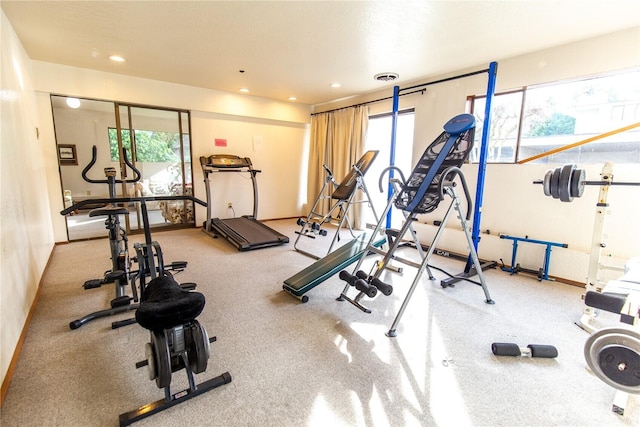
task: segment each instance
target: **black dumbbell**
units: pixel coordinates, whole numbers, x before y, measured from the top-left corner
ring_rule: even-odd
[[[493,355],[500,356],[529,357],[550,358],[554,358],[558,356],[558,352],[555,346],[547,345],[531,344],[524,348],[519,347],[516,343],[492,343],[491,347]]]

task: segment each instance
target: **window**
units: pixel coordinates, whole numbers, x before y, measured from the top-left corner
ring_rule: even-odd
[[[508,163],[523,160],[540,154],[620,129],[640,121],[640,69],[599,77],[528,87],[515,91],[494,95],[492,107],[491,136],[487,161]],[[617,163],[640,163],[640,128],[636,127],[619,133],[615,133],[535,161],[542,163],[601,163],[608,160]],[[476,147],[469,157],[473,163],[478,161],[486,96],[478,96],[471,99],[473,112],[479,123],[476,133]]]
[[[378,216],[382,215],[383,210],[387,203],[387,188],[381,193],[378,186],[381,172],[390,165],[390,147],[392,124],[392,113],[383,114],[370,116],[365,147],[366,150],[379,150],[378,155],[365,177],[365,182]],[[412,160],[414,125],[414,109],[399,111],[397,123],[395,158],[394,165],[400,169],[407,178],[412,170]],[[376,222],[371,209],[366,209],[366,222],[375,224]],[[399,228],[403,218],[399,215],[392,217],[392,227]]]
[[[136,162],[180,162],[180,139],[179,134],[174,132],[154,131],[138,130],[134,130],[136,145]],[[117,135],[115,128],[108,128],[111,157],[112,161],[117,162],[119,157]],[[130,131],[127,129],[122,129],[121,134],[123,146],[130,154],[131,146]]]

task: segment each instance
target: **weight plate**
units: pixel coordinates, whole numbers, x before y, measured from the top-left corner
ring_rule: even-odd
[[[570,193],[571,181],[571,176],[573,172],[576,168],[576,164],[565,164],[561,169],[559,177],[558,191],[559,197],[562,202],[572,202],[573,198]]]
[[[152,342],[155,358],[156,376],[155,380],[158,388],[165,388],[170,386],[172,370],[168,342],[165,331],[154,331],[151,335]]]
[[[584,353],[587,364],[597,377],[607,384],[616,389],[627,393],[640,394],[640,332],[626,328],[604,328],[593,333],[585,342]]]
[[[550,181],[550,193],[553,198],[559,198],[559,181],[561,168],[555,168],[552,173],[552,175]]]
[[[207,367],[207,363],[210,356],[210,346],[207,331],[198,323],[200,322],[194,320],[190,327],[192,341],[189,346],[188,359],[191,370],[196,374],[198,374],[205,371]]]
[[[598,354],[598,364],[605,375],[614,382],[621,385],[629,387],[640,387],[640,354],[631,349],[624,346],[612,344],[604,347]]]
[[[570,190],[571,196],[577,198],[582,197],[584,191],[585,185],[584,183],[586,179],[585,169],[575,169],[571,175],[571,179]]]
[[[543,183],[543,187],[544,195],[547,196],[551,196],[550,188],[550,184],[551,178],[553,174],[553,170],[547,170],[544,177]]]
[[[149,380],[153,381],[157,375],[155,367],[155,359],[153,347],[151,343],[146,343],[145,347],[145,351],[147,362],[147,371],[149,376]]]

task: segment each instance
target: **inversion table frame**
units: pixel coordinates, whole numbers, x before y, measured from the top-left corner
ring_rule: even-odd
[[[417,268],[417,272],[404,300],[387,334],[390,337],[395,337],[397,327],[415,289],[442,234],[452,212],[456,210],[470,250],[470,255],[484,292],[486,304],[495,304],[489,294],[468,225],[472,209],[472,203],[464,176],[459,168],[467,157],[473,143],[473,132],[475,128],[475,118],[469,114],[462,114],[451,119],[444,127],[445,131],[428,147],[407,181],[403,183],[402,189],[391,197],[382,216],[382,220],[378,222],[365,251],[373,252],[383,257],[377,264],[373,273],[369,275],[359,270],[362,264],[362,257],[357,263],[353,274],[341,271],[341,278],[347,282],[338,300],[345,300],[367,313],[372,312],[360,303],[364,296],[374,297],[379,289],[389,296],[389,286],[378,278],[392,259]],[[420,264],[398,257],[395,252],[407,231],[411,230],[413,221],[417,220],[417,215],[432,212],[446,196],[452,199],[426,255],[422,256]],[[387,251],[382,250],[372,245],[374,238],[380,231],[388,213],[393,206],[403,211],[406,221]],[[457,176],[462,184],[467,203],[467,213],[463,215],[454,180]],[[347,296],[352,285],[360,292],[353,298]]]
[[[340,238],[339,234],[342,227],[346,224],[353,238],[356,239],[348,214],[351,205],[357,203],[367,203],[372,209],[376,222],[379,221],[364,179],[366,173],[378,154],[379,150],[369,150],[352,167],[350,172],[338,186],[331,170],[325,164],[323,166],[327,175],[323,186],[315,202],[306,219],[299,218],[297,222],[301,227],[300,231],[296,231],[297,236],[294,246],[296,251],[316,259],[321,259],[321,257],[298,247],[299,239],[303,236],[315,239],[315,235],[327,235],[326,231],[321,228],[326,223],[336,224],[337,228],[326,254],[331,253],[335,244]],[[336,201],[324,216],[320,211],[322,202],[329,199]],[[364,200],[354,200],[358,189],[366,196]],[[329,193],[333,186],[334,191]]]

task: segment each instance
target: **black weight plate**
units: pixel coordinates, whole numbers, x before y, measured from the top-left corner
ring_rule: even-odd
[[[155,357],[156,379],[157,388],[165,388],[169,386],[171,381],[172,370],[168,342],[165,331],[155,331],[151,333],[152,340],[152,344]]]
[[[576,164],[565,164],[561,169],[559,177],[558,191],[559,197],[562,202],[572,202],[573,198],[570,193],[571,181],[571,176],[573,172],[576,168]]]
[[[193,321],[190,327],[192,341],[189,346],[188,358],[190,367],[193,372],[197,374],[206,371],[208,360],[210,355],[210,351],[208,335],[205,329],[197,321]]]
[[[559,168],[555,168],[552,173],[552,175],[550,181],[550,193],[552,197],[558,199],[559,197],[559,185],[560,173],[561,169]]]
[[[624,392],[638,394],[640,393],[640,332],[626,327],[612,327],[601,329],[591,334],[584,344],[584,355],[589,367],[597,377],[607,384],[616,389]]]
[[[619,345],[609,345],[602,348],[598,354],[598,364],[603,374],[612,381],[618,384],[628,387],[640,387],[640,353],[637,352],[625,346]]]
[[[571,175],[571,179],[570,190],[571,196],[577,198],[582,197],[584,191],[585,185],[584,183],[586,178],[585,171],[584,169],[575,169]]]

